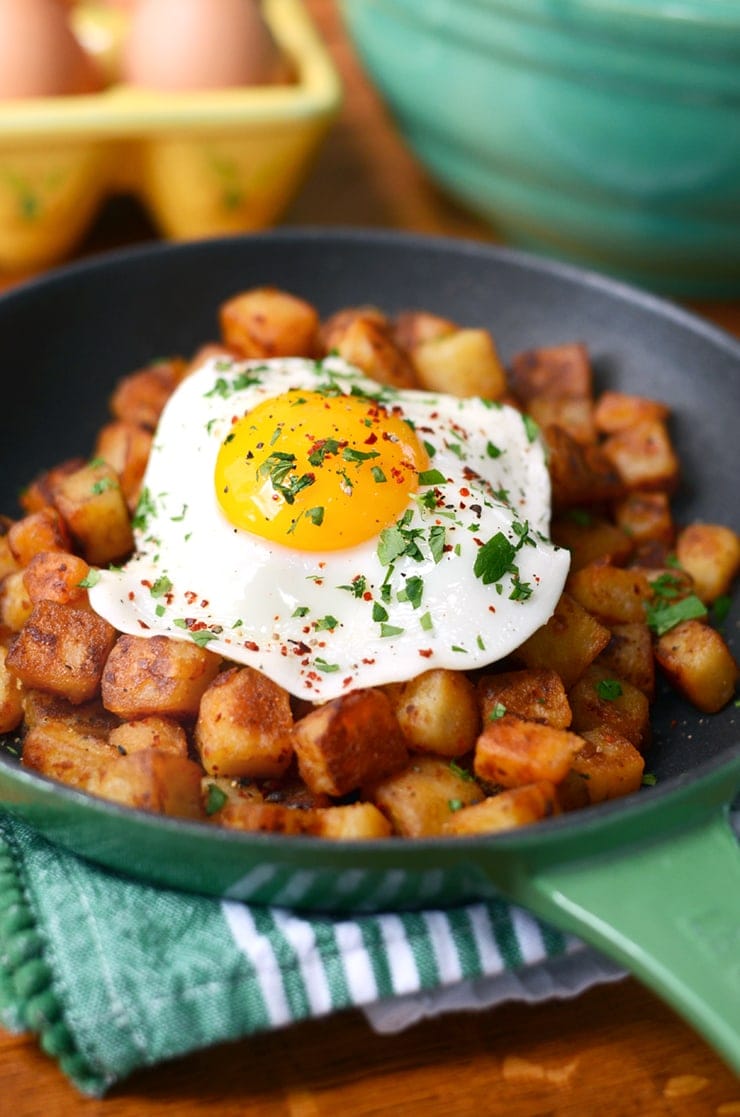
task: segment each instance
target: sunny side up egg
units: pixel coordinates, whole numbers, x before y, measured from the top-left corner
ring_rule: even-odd
[[[381,386],[337,358],[234,363],[217,357],[185,379],[168,402],[158,426],[135,519],[136,552],[123,569],[103,571],[89,594],[93,608],[123,633],[191,639],[233,661],[255,667],[295,696],[323,702],[355,688],[406,680],[434,667],[470,670],[503,658],[548,620],[564,587],[570,556],[549,542],[550,484],[543,447],[532,424],[515,409],[494,402]]]

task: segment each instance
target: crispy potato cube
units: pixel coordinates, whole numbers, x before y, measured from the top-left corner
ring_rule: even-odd
[[[95,457],[107,463],[118,475],[121,490],[129,510],[134,510],[139,498],[143,476],[147,465],[153,439],[153,433],[141,425],[127,421],[118,420],[108,424],[101,429],[96,442]]]
[[[179,357],[159,361],[149,366],[131,373],[119,380],[110,401],[110,409],[115,419],[152,430],[156,428],[162,411],[166,403],[185,373],[186,365]]]
[[[530,415],[541,428],[553,425],[560,427],[577,443],[587,445],[596,442],[596,430],[593,418],[593,405],[590,399],[582,398],[535,396],[527,402],[527,410]]]
[[[90,573],[89,565],[81,558],[71,553],[54,551],[37,553],[23,572],[23,582],[31,602],[36,603],[43,600],[52,601],[65,605],[84,607],[87,603],[88,597],[86,588],[82,584]]]
[[[543,780],[506,790],[485,799],[478,804],[462,808],[449,817],[443,832],[448,835],[463,836],[507,830],[535,823],[559,813],[559,808],[554,783]]]
[[[635,622],[627,624],[613,626],[611,640],[596,660],[596,664],[641,690],[649,699],[653,698],[655,690],[655,667],[651,634],[646,622]]]
[[[616,524],[636,543],[655,541],[671,546],[675,536],[675,527],[672,517],[668,495],[661,491],[636,491],[629,494],[615,505],[614,512]]]
[[[26,567],[36,553],[54,551],[70,551],[70,538],[65,524],[59,512],[55,508],[46,507],[34,512],[30,513],[13,524],[8,531],[8,541],[11,553],[19,566]]]
[[[18,571],[21,567],[11,551],[8,534],[13,522],[10,518],[0,515],[0,583],[9,574]]]
[[[574,755],[582,745],[582,739],[565,729],[557,729],[545,724],[527,721],[514,715],[506,713],[497,719],[488,721],[476,744],[474,763],[475,774],[481,779],[507,787],[514,787],[542,780],[557,783],[567,775]]]
[[[198,348],[192,355],[187,363],[183,377],[184,379],[200,368],[203,364],[212,359],[232,361],[240,359],[240,354],[233,348],[218,342],[207,342]]]
[[[617,470],[598,445],[581,445],[564,429],[554,424],[542,429],[542,435],[549,452],[548,464],[551,478],[553,504],[557,509],[599,503],[616,499],[623,494],[624,485]]]
[[[592,664],[568,693],[573,713],[573,729],[579,734],[602,727],[608,728],[624,736],[638,749],[643,749],[650,739],[649,703],[645,694],[626,680],[619,678],[605,667]]]
[[[78,457],[65,461],[37,476],[20,495],[20,506],[28,513],[37,512],[53,505],[53,493],[57,483],[63,477],[85,465],[85,459]]]
[[[609,799],[616,798],[638,791],[641,785],[644,769],[644,758],[629,740],[608,727],[604,726],[582,733],[585,743],[573,759],[572,773],[584,785],[587,803],[597,803]]]
[[[259,287],[238,294],[221,305],[219,312],[222,337],[225,344],[246,358],[269,358],[285,356],[313,356],[316,352],[320,319],[315,308],[303,299],[273,287]]]
[[[389,819],[395,832],[406,837],[424,837],[442,833],[451,812],[481,800],[483,794],[478,784],[460,769],[436,757],[421,756],[414,759],[406,767],[365,789],[365,794]]]
[[[35,605],[25,625],[12,642],[6,664],[25,686],[51,691],[76,704],[90,700],[97,692],[105,664],[115,640],[115,631],[109,623],[91,611],[42,600]]]
[[[109,740],[122,756],[151,749],[164,751],[179,756],[188,757],[188,742],[184,728],[173,719],[155,716],[150,716],[124,722],[110,732]]]
[[[22,758],[23,766],[40,774],[80,789],[89,790],[93,788],[102,772],[122,759],[106,739],[94,734],[87,734],[77,726],[64,720],[48,720],[34,727],[26,735],[23,743]]]
[[[115,471],[108,464],[94,462],[60,480],[55,490],[55,503],[88,562],[100,566],[124,557],[134,546],[129,511]]]
[[[306,832],[326,839],[335,840],[370,840],[389,837],[392,832],[391,824],[378,808],[371,803],[359,802],[357,803],[331,807],[314,811],[312,821]]]
[[[596,426],[601,433],[610,434],[620,431],[646,421],[662,421],[667,419],[669,412],[667,406],[661,402],[608,389],[602,393],[596,402],[595,415]]]
[[[108,657],[103,673],[101,687],[104,707],[123,719],[130,720],[151,715],[169,716],[176,719],[196,717],[203,694],[220,669],[221,658],[194,643],[159,635],[150,638],[122,635],[118,639]]]
[[[459,328],[453,321],[425,311],[411,310],[398,314],[393,323],[393,334],[397,344],[407,351],[412,351],[421,344],[453,333]]]
[[[16,633],[20,631],[30,616],[33,609],[33,603],[25,584],[24,573],[21,569],[6,576],[0,584],[0,627],[12,633]]]
[[[551,529],[551,537],[555,543],[571,551],[571,571],[578,570],[598,560],[606,560],[616,565],[620,565],[628,560],[634,550],[631,537],[618,527],[601,517],[595,517],[581,509],[573,509],[572,515],[564,514],[554,520]]]
[[[185,757],[157,749],[149,749],[124,755],[98,773],[88,790],[102,798],[134,808],[180,818],[201,819],[204,815],[201,793],[202,770],[195,762]]]
[[[551,669],[534,668],[518,671],[501,673],[482,676],[476,683],[484,724],[494,718],[501,709],[524,719],[541,722],[559,729],[566,729],[571,725],[572,716],[565,688],[559,675]]]
[[[514,394],[527,406],[532,399],[540,397],[580,399],[589,399],[592,394],[592,379],[590,361],[586,347],[580,343],[569,343],[560,345],[527,350],[515,355],[511,362],[510,383]]]
[[[294,726],[292,738],[301,777],[312,791],[339,797],[359,787],[382,779],[403,767],[407,760],[406,743],[388,698],[382,691],[371,688],[352,692],[318,707],[298,721]]]
[[[85,735],[95,736],[108,741],[110,732],[119,724],[118,719],[103,707],[99,697],[75,705],[62,696],[41,690],[24,688],[22,694],[25,727],[29,729],[51,721],[62,721],[77,729]]]
[[[203,694],[195,730],[195,741],[204,769],[211,775],[231,777],[270,779],[282,775],[290,763],[293,754],[290,736],[293,720],[288,693],[265,676],[249,667],[229,669],[218,675]]]
[[[368,304],[358,306],[346,307],[329,316],[320,326],[319,335],[319,349],[323,356],[338,351],[338,347],[347,330],[355,320],[359,319],[371,322],[380,329],[388,332],[392,331],[392,326],[386,314],[376,306]],[[402,344],[395,337],[395,332],[393,337],[397,344]]]
[[[6,665],[7,649],[0,645],[0,734],[10,733],[17,729],[23,719],[23,694],[21,686],[18,680],[8,669]]]
[[[706,604],[711,604],[719,597],[728,593],[740,567],[740,538],[731,528],[716,524],[694,523],[679,532],[676,543],[676,554],[679,564],[690,574],[694,584],[694,593]]]
[[[738,679],[738,667],[722,635],[711,627],[696,620],[687,620],[676,626],[657,640],[655,654],[658,663],[671,683],[696,707],[706,713],[715,713],[725,706],[733,697]]]
[[[643,422],[616,432],[605,439],[602,448],[604,454],[614,467],[629,490],[646,490],[659,489],[671,492],[676,488],[679,477],[679,462],[674,451],[665,423],[657,420]]]
[[[616,567],[610,564],[595,563],[569,574],[567,585],[568,593],[586,610],[606,625],[639,622],[645,620],[645,603],[651,599],[653,594],[649,579],[643,570]]]
[[[608,644],[611,637],[610,631],[565,592],[561,597],[550,620],[523,643],[515,652],[515,658],[529,668],[549,668],[559,675],[567,690],[578,679],[586,668]]]
[[[445,334],[417,345],[412,352],[412,359],[419,382],[423,388],[433,391],[440,391],[459,397],[477,396],[493,400],[499,400],[507,390],[506,374],[498,354],[493,338],[488,330],[469,328]]]
[[[415,751],[426,752],[448,757],[460,756],[471,750],[480,730],[480,718],[474,685],[460,672],[444,669],[435,669],[387,689],[398,722],[410,748]]]
[[[346,324],[342,330],[335,324],[333,331],[333,349],[345,360],[359,368],[368,376],[381,383],[400,388],[418,386],[416,374],[407,354],[395,343],[387,323],[381,324],[376,317],[358,315]]]
[[[202,782],[202,796],[207,816],[215,823],[227,828],[253,832],[295,834],[308,833],[316,824],[316,812],[312,809],[302,809],[279,803],[266,802],[257,789],[251,786],[243,788],[233,782],[230,790],[222,781],[215,781],[210,777]]]

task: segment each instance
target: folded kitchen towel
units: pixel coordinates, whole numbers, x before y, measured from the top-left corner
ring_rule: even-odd
[[[33,1030],[45,1050],[82,1092],[98,1096],[136,1069],[204,1047],[350,1007],[364,1008],[373,1027],[386,1031],[401,1028],[427,1014],[489,1005],[511,998],[531,1000],[570,995],[595,982],[621,976],[621,971],[572,937],[565,936],[503,901],[472,904],[451,910],[347,917],[306,915],[170,891],[131,880],[88,863],[46,841],[19,821],[0,815],[0,1020],[8,1030]]]

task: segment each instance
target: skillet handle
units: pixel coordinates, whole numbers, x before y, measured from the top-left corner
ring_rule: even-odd
[[[740,1073],[740,847],[729,823],[729,807],[703,815],[682,832],[663,833],[646,845],[603,853],[591,859],[557,864],[536,870],[520,893],[521,901],[545,919],[591,943],[631,971],[680,1014]]]

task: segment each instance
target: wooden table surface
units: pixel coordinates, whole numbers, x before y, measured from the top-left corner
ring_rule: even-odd
[[[704,1042],[634,979],[601,986],[575,999],[532,1006],[514,1004],[479,1013],[455,1014],[422,1023],[393,1038],[375,1035],[358,1011],[209,1050],[133,1076],[102,1101],[82,1099],[30,1038],[0,1034],[0,1113],[14,1117],[178,1115],[217,1114],[221,1117],[376,1117],[394,1114],[430,1117],[593,1117],[597,1112],[607,1117],[740,1117],[740,1083]],[[287,224],[377,226],[494,240],[492,232],[445,197],[412,159],[365,78],[343,34],[332,0],[308,0],[308,5],[329,44],[346,86],[343,112],[285,220]],[[128,199],[109,202],[79,252],[85,255],[156,236],[144,215]],[[692,309],[740,335],[740,301],[698,305]]]

